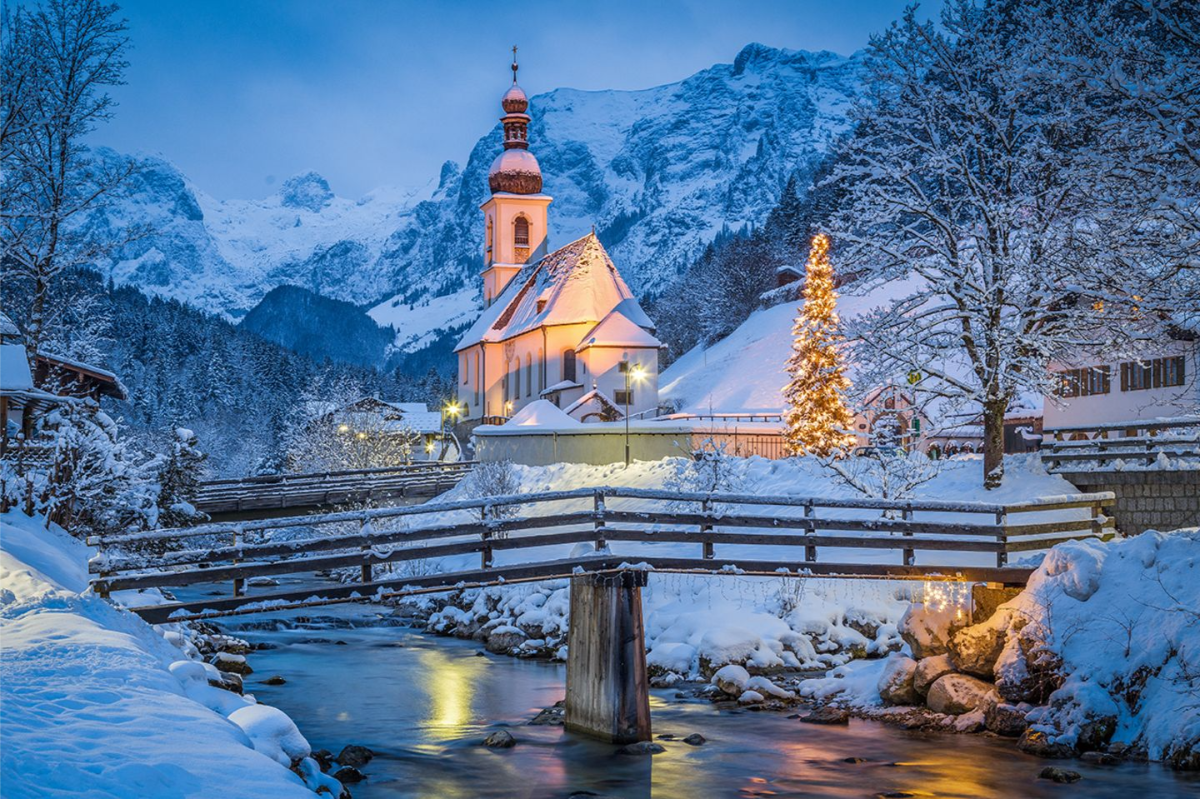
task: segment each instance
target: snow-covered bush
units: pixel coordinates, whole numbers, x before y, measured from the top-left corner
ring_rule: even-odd
[[[662,488],[668,492],[701,494],[736,493],[742,490],[745,460],[728,452],[726,443],[709,438],[704,440],[689,458],[676,458],[671,460],[672,470],[663,481]],[[672,509],[684,512],[696,510],[695,503],[686,501],[672,502]]]
[[[159,489],[157,480],[161,459],[147,456],[135,449],[127,439],[121,436],[116,422],[90,399],[62,404],[43,420],[43,426],[53,438],[54,451],[38,510],[44,511],[48,518],[76,535],[105,534],[145,529],[157,524]]]
[[[521,482],[512,461],[507,459],[481,462],[476,465],[471,472],[459,485],[461,499],[485,499],[521,493]],[[520,510],[520,505],[500,505],[486,507],[481,513],[484,519],[504,519],[516,517]]]

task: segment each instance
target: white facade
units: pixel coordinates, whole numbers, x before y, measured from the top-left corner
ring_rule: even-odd
[[[1094,425],[1195,415],[1200,412],[1200,382],[1196,379],[1200,366],[1200,342],[1169,341],[1145,350],[1138,359],[1112,360],[1090,360],[1083,356],[1071,362],[1056,362],[1051,365],[1051,371],[1060,376],[1061,386],[1058,395],[1045,397],[1044,424],[1046,429]]]

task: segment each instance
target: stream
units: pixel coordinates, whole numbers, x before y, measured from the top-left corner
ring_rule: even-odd
[[[379,625],[388,608],[346,606],[223,619],[220,626],[234,635],[275,647],[250,654],[254,673],[246,677],[246,691],[290,714],[313,747],[337,752],[348,743],[367,746],[378,754],[362,770],[369,779],[350,786],[355,799],[394,797],[563,797],[579,794],[606,797],[1048,797],[1176,797],[1200,795],[1200,775],[1182,775],[1156,764],[1128,763],[1096,767],[1079,761],[1046,761],[1019,753],[1012,741],[987,736],[912,732],[857,718],[842,727],[804,724],[779,712],[720,709],[705,700],[677,697],[678,688],[652,690],[651,709],[655,735],[701,733],[709,742],[697,747],[662,739],[666,752],[652,756],[617,755],[617,747],[564,731],[561,726],[528,726],[529,719],[565,696],[565,665],[486,654],[476,642],[426,635],[412,628]],[[1059,785],[1036,777],[1046,764],[1068,768],[1084,775],[1076,785]],[[517,740],[515,748],[494,751],[480,745],[486,734],[507,727]],[[287,684],[271,687],[262,682],[276,674]],[[283,618],[295,628],[278,629]]]

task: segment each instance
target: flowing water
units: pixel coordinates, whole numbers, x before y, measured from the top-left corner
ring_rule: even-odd
[[[255,673],[246,678],[246,691],[290,714],[313,746],[338,752],[344,744],[363,744],[378,754],[363,770],[369,780],[350,786],[356,799],[492,797],[568,797],[575,793],[621,797],[1067,797],[1200,797],[1200,777],[1179,775],[1153,763],[1100,767],[1074,761],[1052,763],[1081,773],[1084,780],[1071,786],[1036,779],[1039,771],[1050,762],[1018,753],[1012,742],[984,736],[920,733],[855,719],[846,727],[808,725],[786,717],[789,713],[720,710],[705,700],[676,698],[676,689],[653,691],[651,699],[654,735],[701,733],[709,742],[698,747],[664,739],[665,753],[649,756],[616,755],[617,748],[552,726],[528,726],[529,719],[565,696],[565,665],[483,654],[475,642],[428,636],[411,629],[378,625],[370,607],[323,614],[361,627],[325,626],[317,619],[296,629],[259,629],[264,620],[225,619],[224,628],[251,641],[275,645],[249,656]],[[480,745],[486,734],[505,727],[518,739],[515,748],[494,751]],[[283,676],[287,684],[269,687],[262,682],[273,674]],[[295,612],[271,617],[297,619]]]

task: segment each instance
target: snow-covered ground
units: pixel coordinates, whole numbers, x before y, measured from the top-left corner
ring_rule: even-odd
[[[3,662],[0,774],[6,799],[78,796],[139,799],[174,796],[314,797],[301,778],[286,767],[295,762],[301,771],[315,769],[306,741],[284,713],[208,684],[216,669],[187,657],[167,636],[189,647],[176,629],[153,628],[131,614],[118,609],[87,590],[87,547],[56,528],[47,530],[37,521],[14,511],[0,516],[0,611]],[[309,773],[312,784],[341,790],[332,780]]]
[[[401,297],[396,297],[379,304],[369,310],[368,315],[381,327],[392,327],[396,332],[395,348],[403,353],[414,351],[432,342],[438,333],[466,326],[473,322],[480,313],[480,295],[475,286],[450,294],[422,299],[414,303],[404,303]]]

